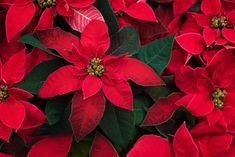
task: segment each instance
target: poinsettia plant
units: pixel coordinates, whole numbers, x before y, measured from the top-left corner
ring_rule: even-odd
[[[234,99],[235,75],[235,1],[231,0],[39,0],[35,1],[27,0],[0,0],[0,123],[0,157],[128,157],[235,157],[235,103]]]

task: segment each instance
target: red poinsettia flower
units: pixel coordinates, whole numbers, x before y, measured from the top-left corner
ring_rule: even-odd
[[[150,6],[146,3],[146,0],[110,0],[110,3],[115,13],[118,18],[121,27],[129,24],[130,22],[126,16],[127,15],[133,18],[144,21],[157,22],[157,20],[154,12]]]
[[[43,113],[35,106],[25,101],[25,100],[34,97],[29,93],[21,89],[13,87],[14,85],[22,80],[25,74],[25,48],[10,58],[4,65],[0,64],[1,73],[0,74],[0,127],[1,129],[0,134],[0,138],[5,139],[3,140],[9,141],[10,136],[13,129],[17,130],[20,129],[24,129],[33,128],[38,126],[42,124],[46,119]]]
[[[214,61],[206,68],[199,68],[193,69],[187,66],[182,67],[180,71],[176,75],[176,84],[186,95],[177,102],[178,105],[184,105],[193,115],[198,117],[207,116],[207,119],[210,125],[212,125],[222,120],[231,132],[234,132],[234,119],[235,113],[234,98],[235,92],[234,90],[235,58],[234,56],[227,58],[214,58]]]
[[[31,0],[16,0],[13,4],[10,0],[8,5],[10,5],[8,12],[7,10],[6,21],[6,30],[7,40],[10,41],[30,23],[36,13],[36,7],[33,1]],[[73,9],[79,8],[83,8],[88,6],[95,2],[95,0],[82,0],[78,1],[74,0],[38,0],[38,3],[41,8],[45,8],[46,7],[45,11],[43,12],[38,24],[35,29],[42,29],[46,27],[46,28],[53,24],[53,18],[56,14],[57,11],[60,15],[65,16],[73,15]]]
[[[235,17],[234,19],[235,14],[235,10],[224,10],[221,5],[221,1],[219,0],[212,1],[208,0],[203,0],[201,6],[201,10],[204,14],[196,13],[191,13],[193,17],[197,20],[198,25],[202,27],[203,29],[203,36],[200,36],[200,40],[204,39],[207,46],[207,47],[212,46],[210,47],[217,45],[223,45],[227,47],[231,46],[235,44],[235,36],[234,38],[235,32],[234,27],[235,21]],[[196,39],[199,40],[199,35],[195,34],[190,34],[191,37]],[[182,41],[186,36],[182,36],[181,39]],[[197,43],[199,44],[197,46],[202,45],[202,44]],[[183,48],[186,46],[182,46]],[[185,41],[187,40],[186,38]]]
[[[145,86],[163,85],[162,81],[150,67],[136,59],[132,58],[127,55],[115,56],[110,55],[104,56],[105,52],[109,48],[110,40],[108,33],[108,29],[105,23],[101,21],[94,20],[87,26],[82,34],[79,42],[72,36],[66,35],[66,33],[58,29],[52,33],[51,31],[42,33],[40,38],[45,45],[46,46],[58,50],[61,55],[73,65],[64,66],[51,74],[49,76],[43,85],[39,93],[39,97],[51,97],[75,91],[79,91],[74,96],[72,102],[72,111],[70,119],[74,130],[78,138],[82,137],[93,129],[95,128],[102,116],[104,109],[105,101],[103,95],[113,104],[125,109],[132,110],[133,108],[133,98],[131,88],[127,81],[131,80],[140,85]],[[63,37],[69,39],[61,47],[56,43],[50,41],[57,41],[61,43],[58,39]],[[64,51],[72,48],[72,52]],[[56,35],[56,40],[52,39]]]

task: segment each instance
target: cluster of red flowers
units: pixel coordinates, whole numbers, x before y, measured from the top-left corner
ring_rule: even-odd
[[[235,0],[229,0],[60,0],[0,0],[0,152],[0,157],[88,157],[216,157],[235,157],[235,152],[235,85]]]

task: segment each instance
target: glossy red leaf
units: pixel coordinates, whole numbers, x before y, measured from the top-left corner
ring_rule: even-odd
[[[174,15],[176,16],[181,14],[188,10],[196,1],[197,0],[173,0],[173,7]]]
[[[81,90],[73,96],[72,103],[71,113],[69,119],[70,122],[73,130],[74,136],[76,137],[77,141],[81,140],[83,138],[96,128],[103,115],[105,107],[105,100],[103,95],[100,91],[95,95],[84,100],[83,97]]]
[[[101,88],[103,83],[102,82],[100,79],[101,78],[99,78],[94,75],[88,75],[83,81],[82,85],[83,97],[85,99],[86,99],[94,95],[99,92],[99,91]]]
[[[173,144],[173,148],[175,153],[175,157],[199,157],[199,151],[196,144],[195,143],[190,133],[186,127],[186,125],[187,124],[183,123],[180,128],[179,128],[175,134]]]
[[[90,157],[103,157],[104,155],[104,154],[108,157],[119,157],[118,153],[117,152],[113,146],[111,142],[102,135],[100,133],[96,133],[96,135],[91,148],[90,153]]]
[[[176,37],[175,39],[180,46],[186,51],[189,53],[196,55],[201,53],[203,51],[205,44],[203,37],[200,34],[196,33],[186,33]]]
[[[32,147],[27,156],[28,157],[62,157],[66,157],[70,149],[72,142],[73,136],[70,134],[64,134],[66,135],[52,136],[46,137],[41,140],[32,146]]]
[[[147,126],[152,125],[158,125],[167,121],[173,116],[173,114],[177,108],[178,106],[174,103],[183,96],[182,95],[181,93],[174,93],[165,98],[160,98],[154,105],[150,107],[147,113],[143,123],[144,127],[146,124]]]
[[[212,0],[214,1],[208,0],[202,0],[201,9],[201,11],[205,14],[209,16],[215,16],[220,13],[221,9],[221,1],[219,0]]]
[[[140,137],[132,148],[129,152],[126,157],[156,157],[157,154],[157,157],[173,157],[172,149],[168,140],[163,138],[159,136],[153,135],[145,135],[141,137]]]
[[[8,42],[9,42],[21,31],[27,26],[33,17],[36,10],[33,2],[29,0],[27,1],[22,1],[24,2],[18,1],[18,2],[16,1],[9,9],[6,16],[6,33]]]
[[[125,58],[123,61],[121,71],[126,78],[129,79],[142,86],[152,86],[163,85],[165,84],[161,79],[154,71],[153,69],[144,63],[134,58]]]

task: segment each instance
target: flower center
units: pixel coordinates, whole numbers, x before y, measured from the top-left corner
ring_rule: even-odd
[[[49,8],[49,7],[57,5],[56,4],[56,0],[38,0],[38,2],[41,8],[45,8],[45,7]]]
[[[0,83],[0,103],[7,99],[8,97],[8,88],[6,84],[2,81]]]
[[[90,63],[87,69],[87,73],[90,75],[102,76],[103,72],[104,74],[105,69],[103,65],[101,63],[102,60],[99,58],[95,58],[91,59]]]
[[[120,17],[124,16],[124,13],[122,11],[118,11],[120,12],[115,13],[116,17]]]
[[[227,94],[227,93],[223,88],[223,90],[219,88],[218,87],[212,95],[213,102],[216,108],[217,106],[218,109],[222,109],[224,106],[224,98]]]
[[[221,16],[219,17],[215,17],[211,18],[211,28],[222,28],[227,26],[228,22],[226,17],[225,16]]]

